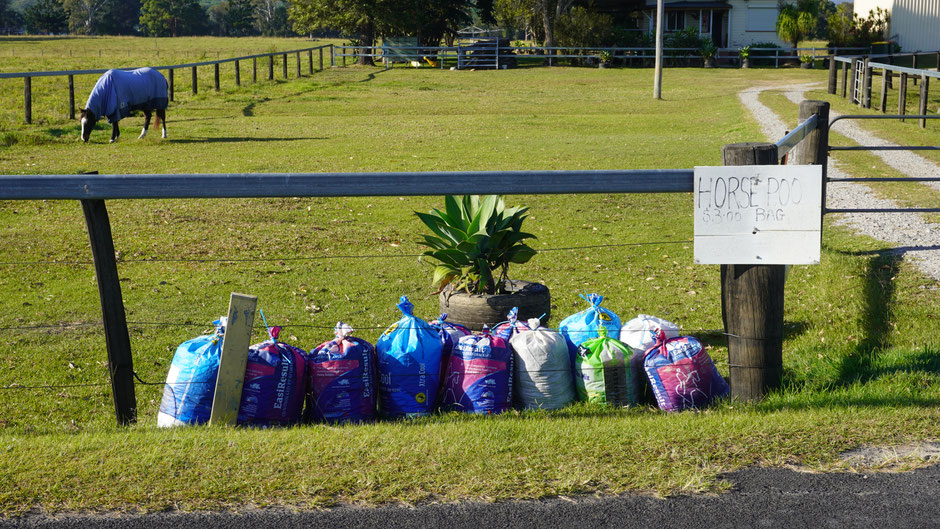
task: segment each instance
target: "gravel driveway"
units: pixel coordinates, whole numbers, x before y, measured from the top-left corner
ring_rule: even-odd
[[[857,232],[888,243],[894,252],[909,260],[920,270],[936,280],[940,280],[940,226],[925,221],[919,214],[890,213],[886,214],[838,214],[836,224],[848,226]],[[780,91],[797,106],[805,97],[805,92],[818,85],[812,84],[756,87],[740,92],[739,98],[759,123],[768,141],[775,141],[783,137],[788,127],[776,114],[758,100],[759,93],[766,90]],[[856,183],[830,183],[827,189],[827,206],[835,208],[881,208],[902,207],[892,201],[878,198],[867,185]],[[898,176],[921,177],[940,177],[940,166],[914,153],[905,151],[873,151],[873,153],[898,172]],[[862,145],[895,145],[859,127],[856,122],[844,120],[839,122],[835,131]],[[828,172],[831,178],[852,177],[830,158]],[[928,185],[940,191],[940,183],[919,183],[906,185]],[[830,118],[837,117],[838,113],[832,112]]]

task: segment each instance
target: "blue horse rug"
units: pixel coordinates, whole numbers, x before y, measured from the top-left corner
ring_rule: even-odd
[[[86,109],[94,113],[98,118],[107,117],[108,123],[115,123],[127,116],[134,110],[145,109],[165,110],[168,105],[168,91],[166,79],[156,70],[147,67],[129,71],[119,70],[109,70],[100,77],[92,90],[86,103]]]

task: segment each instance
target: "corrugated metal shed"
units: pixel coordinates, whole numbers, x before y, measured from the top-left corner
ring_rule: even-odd
[[[858,17],[867,17],[870,11],[878,7],[888,10],[891,15],[889,35],[895,39],[904,51],[935,51],[940,50],[940,0],[855,0],[854,11]]]

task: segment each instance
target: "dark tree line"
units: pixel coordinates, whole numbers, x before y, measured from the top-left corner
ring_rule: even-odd
[[[295,34],[287,19],[288,0],[228,0],[216,1],[205,7],[197,0],[26,0],[18,10],[10,0],[0,0],[0,33],[65,33],[85,35],[133,35],[166,36],[201,35],[236,36],[262,35],[269,36],[286,36]]]

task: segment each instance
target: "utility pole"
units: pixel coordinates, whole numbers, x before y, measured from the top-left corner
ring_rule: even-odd
[[[656,29],[655,67],[653,95],[655,99],[662,99],[662,63],[663,41],[663,19],[664,11],[663,0],[657,0]]]

